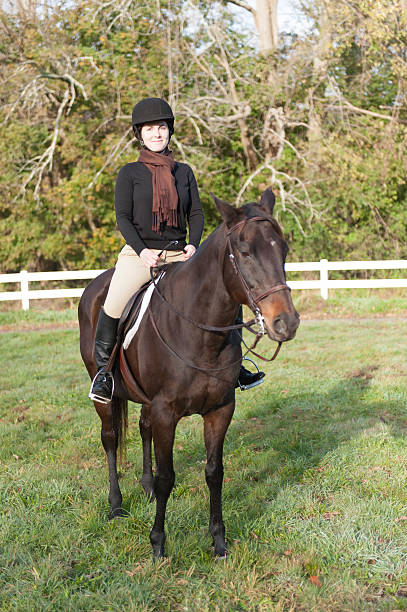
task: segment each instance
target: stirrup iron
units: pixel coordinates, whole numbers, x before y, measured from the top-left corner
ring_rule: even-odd
[[[238,381],[239,387],[241,391],[247,390],[263,383],[264,381],[264,377],[250,384],[246,385],[242,385],[239,380],[238,378]],[[256,369],[258,374],[260,372],[259,368],[255,362],[251,359],[247,357],[243,357],[241,361],[245,360],[249,361],[253,364]]]
[[[115,387],[113,374],[109,371],[104,373],[105,377],[110,377],[112,385],[112,390],[111,394],[110,399],[108,399],[102,396],[97,395],[97,394],[92,392],[92,389],[95,381],[99,374],[102,373],[103,369],[102,367],[96,374],[92,381],[91,388],[90,393],[89,391],[88,397],[92,400],[96,401],[103,404],[108,404],[111,402],[114,392]]]

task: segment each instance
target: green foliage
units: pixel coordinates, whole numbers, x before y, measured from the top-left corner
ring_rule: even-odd
[[[240,30],[226,2],[197,2],[195,12],[181,0],[170,4],[147,1],[104,5],[92,0],[77,0],[38,12],[30,19],[20,10],[0,11],[4,26],[0,34],[3,87],[0,97],[0,231],[3,237],[0,258],[1,271],[112,266],[123,240],[115,228],[114,205],[114,181],[120,167],[138,156],[130,127],[131,107],[142,97],[153,95],[167,97],[176,111],[175,156],[190,163],[195,171],[201,193],[208,233],[220,222],[209,192],[233,203],[248,182],[239,202],[257,199],[266,186],[274,185],[277,196],[276,214],[290,242],[293,259],[399,258],[407,256],[405,247],[406,163],[405,97],[407,78],[405,59],[405,15],[400,2],[364,0],[359,3],[336,1],[302,3],[311,28],[304,36],[282,34],[279,48],[267,58],[257,54],[249,32]]]

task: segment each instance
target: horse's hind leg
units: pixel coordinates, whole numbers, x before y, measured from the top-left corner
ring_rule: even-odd
[[[106,453],[108,465],[110,486],[109,497],[110,509],[109,520],[123,515],[123,511],[121,507],[122,503],[122,496],[118,482],[117,463],[118,433],[114,425],[112,408],[112,404],[102,404],[95,401],[94,404],[97,412],[102,421],[101,434],[102,443]]]
[[[154,498],[153,482],[152,461],[152,430],[149,415],[149,408],[143,404],[139,421],[139,429],[142,440],[143,460],[143,472],[140,481],[146,495],[151,502]]]
[[[222,514],[222,495],[223,473],[223,446],[225,435],[234,412],[234,401],[216,410],[208,413],[204,415],[204,435],[207,457],[207,462],[205,470],[206,481],[210,492],[210,523],[209,527],[213,540],[215,556],[219,557],[225,557],[227,553],[225,538],[225,529]]]
[[[173,447],[175,432],[176,422],[169,410],[165,405],[159,406],[156,405],[152,407],[151,416],[151,421],[156,467],[156,473],[154,479],[154,492],[156,500],[156,514],[154,524],[150,534],[150,541],[152,545],[154,559],[161,558],[164,556],[165,535],[164,528],[166,508],[167,502],[175,481],[175,475],[173,467]]]

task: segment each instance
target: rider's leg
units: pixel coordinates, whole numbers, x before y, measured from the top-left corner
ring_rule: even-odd
[[[127,303],[133,294],[144,284],[150,280],[150,269],[146,267],[138,255],[129,245],[125,245],[119,254],[104,305],[100,312],[95,339],[95,356],[98,372],[94,379],[90,390],[89,397],[106,404],[111,400],[113,389],[113,375],[105,369],[116,341],[116,334],[119,319]],[[161,257],[162,263],[183,260],[183,251],[164,251]]]
[[[136,253],[129,245],[125,245],[119,255],[106,298],[104,305],[101,309],[96,330],[95,343],[95,359],[98,371],[92,383],[89,394],[90,398],[107,404],[111,399],[113,391],[113,376],[106,368],[112,351],[116,341],[117,326],[121,315],[129,299],[150,277],[150,272]]]
[[[94,347],[94,355],[97,367],[97,374],[94,379],[89,394],[89,398],[103,403],[110,402],[113,392],[113,376],[106,368],[113,348],[115,344],[119,318],[114,318],[107,315],[102,307],[100,311],[96,331]]]
[[[105,312],[110,316],[116,318],[120,317],[128,301],[135,292],[145,283],[149,281],[150,277],[150,271],[137,254],[129,245],[125,245],[119,254],[104,305]]]
[[[236,388],[240,387],[242,390],[246,390],[257,385],[261,383],[266,373],[259,371],[252,373],[241,364],[241,367],[237,383],[236,384]],[[243,310],[241,305],[240,307],[237,320],[239,323],[243,322]],[[241,339],[242,341],[242,330],[238,330]]]
[[[132,295],[144,284],[151,280],[150,268],[147,268],[141,259],[133,249],[129,245],[125,245],[119,254],[114,273],[112,277],[104,305],[104,310],[110,317],[119,318]],[[160,260],[163,264],[182,259],[183,255],[182,251],[164,251],[161,256]],[[158,254],[159,250],[153,250]]]

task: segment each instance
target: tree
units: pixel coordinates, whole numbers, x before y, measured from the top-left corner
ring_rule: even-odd
[[[272,52],[261,52],[244,30],[238,29],[230,2],[193,0],[145,0],[142,6],[137,0],[74,0],[64,5],[30,1],[3,8],[0,14],[0,74],[3,86],[0,95],[0,229],[3,237],[0,260],[3,270],[96,267],[112,264],[122,239],[114,228],[113,188],[118,168],[138,155],[130,124],[132,105],[144,96],[155,95],[168,98],[176,114],[176,131],[172,141],[177,157],[193,165],[200,185],[208,232],[219,221],[208,193],[212,192],[236,204],[256,198],[266,186],[273,185],[278,196],[275,212],[293,246],[294,256],[302,259],[326,256],[383,258],[383,251],[397,258],[405,254],[406,145],[406,13],[403,1],[304,0],[302,10],[311,27],[302,35],[282,32]]]
[[[278,0],[256,0],[256,9],[244,0],[226,0],[226,2],[237,5],[249,12],[253,15],[259,39],[259,49],[261,53],[266,55],[275,51],[278,45],[278,31],[277,8]]]

